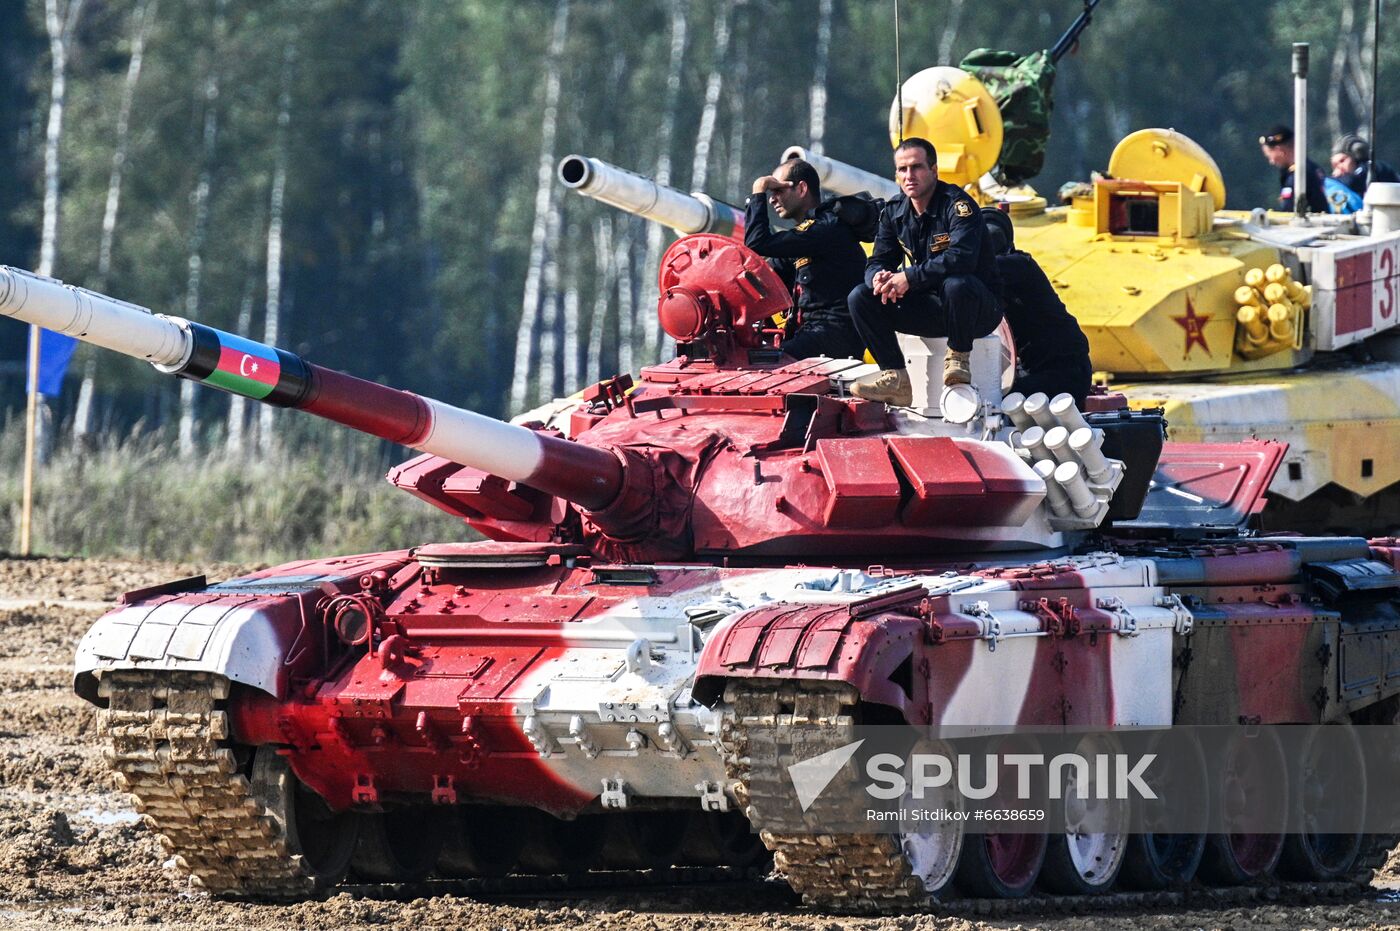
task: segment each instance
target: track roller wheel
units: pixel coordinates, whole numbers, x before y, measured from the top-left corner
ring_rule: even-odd
[[[358,816],[351,812],[333,812],[319,795],[307,787],[295,776],[286,760],[271,747],[263,746],[255,750],[249,781],[252,794],[278,824],[286,843],[288,855],[297,859],[302,873],[312,880],[314,891],[321,891],[337,884],[345,877],[355,850],[360,826]]]
[[[1140,823],[1155,830],[1129,835],[1120,881],[1125,887],[1142,890],[1160,890],[1181,886],[1191,881],[1198,869],[1206,844],[1205,830],[1183,831],[1179,818],[1172,818],[1167,811],[1191,805],[1200,815],[1198,827],[1205,828],[1206,817],[1199,801],[1209,797],[1209,785],[1205,757],[1199,742],[1189,731],[1169,729],[1153,736],[1145,750],[1155,754],[1165,769],[1152,783],[1159,800],[1134,800],[1140,807]]]
[[[519,868],[521,872],[541,874],[574,874],[586,872],[598,865],[600,854],[607,839],[610,816],[598,815],[584,815],[571,820],[564,820],[539,810],[529,809],[519,828],[526,839],[520,855]]]
[[[692,814],[688,821],[686,834],[681,848],[681,862],[693,866],[725,866],[743,868],[758,866],[770,856],[758,833],[753,830],[749,821],[738,811],[723,812],[703,812]]]
[[[415,806],[362,815],[360,837],[351,865],[355,875],[365,881],[391,883],[408,883],[420,881],[433,870],[447,834],[443,811],[427,806]]]
[[[965,842],[964,821],[955,818],[946,820],[902,821],[895,839],[907,862],[909,873],[931,898],[949,895]],[[958,757],[946,742],[926,739],[918,742],[910,752],[911,769],[906,774],[906,791],[899,804],[899,810],[905,812],[925,810],[962,812],[963,804],[952,777],[943,787],[931,788],[925,785],[922,773],[913,772],[912,760],[939,757],[950,762]]]
[[[1279,861],[1284,844],[1289,801],[1286,755],[1275,731],[1267,728],[1251,731],[1236,728],[1220,747],[1212,748],[1207,772],[1212,784],[1211,796],[1216,806],[1214,823],[1239,828],[1209,836],[1199,870],[1200,878],[1215,885],[1239,885],[1254,882],[1269,876]],[[1278,829],[1260,831],[1261,826],[1274,826]]]
[[[1301,753],[1297,755],[1299,773],[1308,774],[1308,778],[1294,779],[1293,808],[1299,814],[1301,833],[1286,835],[1278,871],[1287,878],[1308,881],[1332,881],[1346,877],[1353,869],[1363,844],[1362,825],[1368,790],[1364,756],[1355,731],[1348,726],[1329,725],[1310,728]],[[1328,827],[1338,827],[1338,819],[1345,820],[1348,830],[1338,833],[1324,833],[1314,829],[1320,816]]]
[[[438,873],[455,878],[498,877],[507,875],[515,866],[525,841],[525,835],[520,829],[520,813],[525,810],[483,805],[459,805],[453,814],[437,864]]]
[[[691,813],[687,811],[644,811],[616,814],[606,816],[608,823],[605,843],[601,852],[601,862],[605,869],[639,870],[670,867],[678,860]]]
[[[1089,895],[1105,892],[1112,887],[1120,870],[1127,847],[1130,804],[1129,799],[1099,798],[1101,790],[1093,764],[1089,763],[1081,771],[1069,766],[1061,771],[1060,804],[1052,815],[1064,831],[1049,835],[1045,863],[1039,880],[1046,889],[1063,894]],[[1121,744],[1109,735],[1086,735],[1076,746],[1076,754],[1086,761],[1093,761],[1100,755],[1114,755],[1122,752]],[[1111,787],[1105,794],[1113,795]]]
[[[1047,835],[1039,833],[1023,834],[969,834],[964,840],[954,879],[959,888],[970,895],[992,898],[1019,898],[1025,896],[1034,885],[1042,869],[1047,846]]]
[[[961,891],[973,896],[993,898],[1019,898],[1025,896],[1035,884],[1044,865],[1049,836],[1042,832],[1032,833],[969,833],[964,839],[954,878],[955,883]],[[1010,809],[1028,805],[1016,798],[1017,773],[1013,767],[1003,764],[996,775],[998,789],[993,797],[982,802],[986,808]],[[1039,743],[1025,736],[1001,739],[985,747],[987,753],[1005,754],[1038,751]],[[978,771],[972,774],[969,785],[984,785],[992,775],[980,771],[982,755],[981,751],[969,755]]]

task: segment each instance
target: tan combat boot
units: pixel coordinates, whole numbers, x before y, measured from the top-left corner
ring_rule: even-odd
[[[882,401],[888,405],[906,407],[911,406],[913,398],[911,382],[907,370],[902,368],[881,371],[868,381],[864,380],[852,384],[851,389],[852,394],[863,399],[875,401]]]
[[[944,361],[944,369],[943,382],[945,386],[971,383],[970,352],[959,352],[948,348]]]

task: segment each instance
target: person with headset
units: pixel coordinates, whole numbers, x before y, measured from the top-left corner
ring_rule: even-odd
[[[1340,137],[1334,146],[1331,158],[1332,176],[1340,180],[1355,193],[1364,197],[1370,169],[1371,150],[1368,142],[1356,134],[1348,133]],[[1387,162],[1374,162],[1374,181],[1392,183],[1400,182],[1400,176]]]

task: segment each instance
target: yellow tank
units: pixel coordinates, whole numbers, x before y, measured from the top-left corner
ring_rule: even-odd
[[[1270,526],[1389,533],[1400,523],[1400,459],[1385,453],[1400,446],[1400,329],[1400,234],[1364,236],[1349,216],[1311,217],[1308,226],[1295,226],[1292,215],[1225,210],[1226,190],[1219,167],[1202,147],[1178,131],[1156,128],[1133,132],[1118,143],[1108,162],[1106,177],[1084,187],[1068,206],[1050,208],[1031,188],[1000,188],[989,177],[948,176],[940,154],[940,177],[968,188],[986,203],[1008,202],[1019,247],[1033,254],[1086,334],[1097,379],[1127,396],[1132,407],[1165,407],[1170,439],[1187,442],[1231,441],[1253,437],[1287,441],[1288,456],[1271,487],[1275,500],[1264,513]],[[904,108],[939,150],[968,151],[972,124],[958,116],[964,101],[981,98],[971,75],[958,81],[958,94],[909,99],[929,82],[906,82]],[[854,193],[858,186],[888,197],[896,191],[850,173],[848,166],[795,147],[783,155],[812,160],[830,194]],[[1398,360],[1359,365],[1353,359],[1359,354]],[[978,165],[990,157],[979,148]]]
[[[1224,211],[1225,188],[1216,164],[1200,146],[1173,130],[1150,129],[1132,133],[1115,148],[1106,177],[1067,207],[1014,216],[1018,246],[1035,256],[1090,339],[1092,362],[1100,380],[1128,396],[1131,407],[1165,407],[1171,440],[1189,442],[1227,441],[1255,437],[1286,441],[1290,451],[1270,489],[1277,500],[1264,513],[1270,526],[1389,533],[1400,518],[1400,460],[1386,452],[1400,447],[1400,365],[1388,360],[1358,365],[1357,357],[1395,358],[1400,235],[1362,235],[1349,217],[1315,217],[1309,227],[1294,226],[1290,215]]]
[[[1091,194],[1077,197],[1068,208],[1013,214],[1018,246],[1034,255],[1089,338],[1094,369],[1116,377],[1196,375],[1294,367],[1306,359],[1307,349],[1268,335],[1269,307],[1286,297],[1286,283],[1265,281],[1267,268],[1277,265],[1284,276],[1279,250],[1252,237],[1240,222],[1216,218],[1225,201],[1225,183],[1213,159],[1190,138],[1167,128],[1135,131],[1118,144],[1109,161],[1108,178],[1094,182]],[[1236,351],[1237,330],[1248,333],[1255,322],[1265,330],[1244,354]],[[1259,270],[1258,288],[1280,288],[1280,295],[1270,297],[1253,287],[1247,273]],[[1238,312],[1242,304],[1260,308],[1259,314],[1242,320]]]

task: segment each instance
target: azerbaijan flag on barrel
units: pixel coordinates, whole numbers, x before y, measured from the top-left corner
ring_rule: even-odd
[[[269,395],[277,385],[280,375],[280,364],[275,350],[271,347],[219,330],[220,354],[216,369],[202,380],[206,383],[230,392],[261,400]]]

